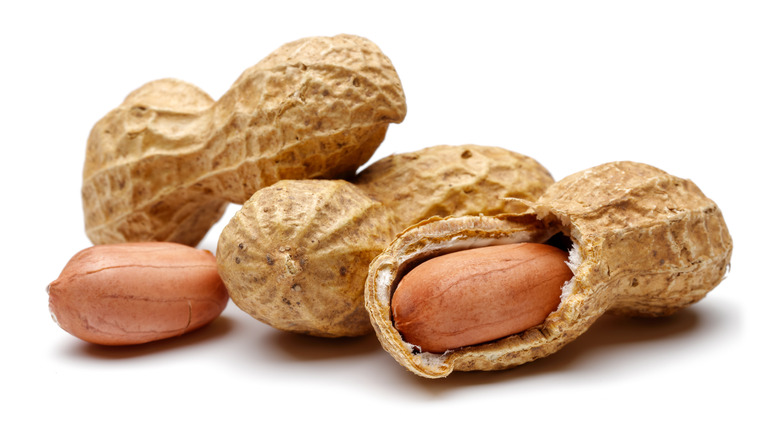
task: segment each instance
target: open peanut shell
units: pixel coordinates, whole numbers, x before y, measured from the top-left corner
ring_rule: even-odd
[[[532,209],[529,213],[427,220],[410,228],[396,238],[371,264],[365,290],[365,302],[372,324],[383,347],[404,367],[421,376],[431,378],[445,377],[453,371],[490,370],[510,368],[554,353],[583,333],[605,312],[636,316],[665,316],[700,300],[726,276],[732,251],[732,241],[720,210],[693,182],[673,176],[652,166],[631,162],[613,162],[573,174],[552,185],[537,202],[529,204]],[[569,262],[575,276],[563,287],[560,306],[540,324],[520,333],[478,345],[467,346],[437,354],[422,351],[417,346],[407,343],[393,325],[390,305],[394,289],[404,274],[423,261],[442,254],[478,246],[496,245],[515,242],[547,242],[566,247],[570,253]]]

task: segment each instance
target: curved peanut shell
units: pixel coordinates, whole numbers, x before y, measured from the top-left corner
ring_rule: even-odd
[[[389,59],[372,42],[357,36],[340,36],[307,38],[286,44],[243,73],[225,94],[216,102],[195,86],[172,79],[153,81],[132,92],[121,105],[110,112],[94,126],[89,137],[83,175],[82,195],[86,232],[94,243],[166,240],[195,245],[222,215],[227,202],[244,203],[256,190],[282,179],[331,178],[352,176],[358,167],[367,161],[384,138],[389,123],[400,123],[406,115],[405,99],[399,78]]]
[[[397,215],[402,229],[428,218],[436,216],[444,217],[483,214],[490,215],[508,212],[519,213],[527,209],[526,205],[509,201],[505,198],[515,198],[535,201],[554,181],[548,170],[532,158],[500,147],[473,145],[462,145],[458,146],[438,145],[407,153],[392,155],[379,160],[360,172],[354,182],[373,199],[380,201]]]
[[[716,204],[705,196],[691,181],[672,176],[652,166],[630,162],[616,162],[602,165],[569,176],[556,183],[532,206],[534,211],[519,216],[499,218],[464,218],[428,221],[405,231],[370,265],[365,296],[372,323],[383,346],[397,361],[414,373],[429,378],[445,377],[454,370],[491,370],[509,368],[552,354],[587,330],[596,319],[607,311],[629,315],[655,316],[668,315],[701,299],[724,278],[730,262],[732,241],[721,213]],[[426,353],[405,342],[393,327],[389,307],[394,286],[411,265],[441,253],[465,247],[524,241],[542,242],[559,230],[571,239],[570,261],[575,277],[563,288],[561,305],[538,326],[502,339],[439,354]],[[525,222],[528,232],[506,235],[516,226],[508,223],[508,219]]]
[[[370,333],[371,327],[363,302],[363,289],[369,264],[374,257],[381,252],[394,235],[393,224],[386,209],[379,203],[370,199],[352,184],[345,181],[317,180],[285,180],[260,190],[245,203],[221,233],[217,250],[218,269],[232,299],[238,307],[255,318],[281,330],[324,337],[355,336]]]

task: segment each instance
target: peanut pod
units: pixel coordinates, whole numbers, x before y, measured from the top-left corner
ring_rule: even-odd
[[[357,36],[339,35],[334,37],[312,37],[285,44],[242,74],[224,95],[216,102],[195,86],[173,79],[153,81],[132,92],[121,105],[99,120],[89,135],[83,175],[82,197],[87,236],[96,244],[136,241],[171,241],[195,245],[223,214],[227,202],[242,204],[257,190],[283,179],[351,177],[358,167],[367,161],[384,138],[389,123],[400,123],[406,115],[405,99],[399,78],[389,59],[372,42]]]
[[[369,198],[352,184],[345,181],[317,180],[285,180],[260,190],[246,202],[220,234],[217,250],[218,269],[233,302],[242,310],[255,318],[280,330],[323,337],[358,336],[372,332],[363,302],[363,288],[370,262],[394,237],[394,220],[383,205]]]
[[[513,367],[554,353],[583,333],[605,312],[636,316],[661,316],[670,314],[700,300],[724,278],[730,264],[732,241],[720,210],[693,182],[670,175],[652,166],[631,162],[613,162],[573,174],[552,185],[536,202],[525,202],[534,210],[529,213],[491,217],[469,217],[426,221],[403,232],[371,264],[366,284],[365,298],[372,324],[382,345],[401,365],[421,376],[431,378],[445,377],[455,370],[493,370]],[[466,248],[516,242],[546,242],[557,233],[567,245],[574,278],[562,289],[560,305],[539,325],[500,339],[438,353],[425,352],[404,340],[393,324],[390,305],[394,289],[405,273],[423,261],[439,255]]]

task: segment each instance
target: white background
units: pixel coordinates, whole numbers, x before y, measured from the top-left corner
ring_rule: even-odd
[[[0,112],[2,127],[2,342],[0,436],[276,436],[281,434],[402,435],[422,433],[491,436],[556,436],[598,433],[606,436],[705,435],[777,436],[777,310],[780,302],[776,277],[777,148],[780,143],[780,8],[776,1],[675,1],[443,2],[187,2],[6,2],[0,8]],[[90,244],[83,231],[79,182],[87,136],[93,124],[144,82],[168,76],[187,80],[218,99],[241,73],[282,44],[303,37],[351,32],[372,39],[394,62],[407,95],[408,117],[392,127],[373,159],[437,144],[473,143],[506,147],[536,158],[558,178],[610,160],[639,160],[692,180],[722,208],[735,243],[731,274],[708,298],[671,318],[657,320],[635,320],[604,316],[591,330],[554,356],[504,372],[459,373],[443,380],[422,380],[396,364],[372,335],[357,339],[326,340],[281,333],[258,322],[231,305],[209,328],[175,339],[125,349],[90,346],[59,329],[50,319],[45,288],[74,253]],[[199,246],[214,251],[220,230],[236,208],[232,209]]]

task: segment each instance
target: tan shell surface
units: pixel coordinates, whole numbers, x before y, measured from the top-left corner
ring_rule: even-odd
[[[248,200],[232,219],[220,235],[217,251],[218,269],[232,299],[238,307],[255,318],[281,330],[324,337],[355,336],[370,333],[371,327],[363,302],[363,288],[370,261],[382,251],[394,235],[392,223],[384,206],[370,199],[353,185],[345,181],[317,180],[285,180],[260,190]]]
[[[283,179],[332,178],[352,176],[359,166],[368,160],[384,138],[389,123],[400,123],[406,115],[405,98],[398,75],[390,61],[375,44],[364,38],[348,35],[312,37],[285,44],[242,74],[226,93],[216,102],[195,86],[171,79],[150,82],[129,95],[121,105],[110,112],[94,126],[89,137],[83,175],[82,195],[87,235],[95,243],[154,240],[168,240],[195,245],[224,212],[226,202],[243,203],[257,190]]]
[[[533,205],[533,211],[513,219],[525,221],[528,229],[545,230],[530,234],[521,233],[508,237],[504,234],[513,228],[492,218],[428,221],[404,231],[371,265],[366,285],[366,304],[383,347],[401,364],[414,373],[429,378],[445,377],[455,370],[489,370],[509,368],[552,354],[583,333],[605,312],[647,316],[667,315],[699,300],[724,278],[730,262],[732,242],[720,210],[691,181],[675,177],[651,166],[630,162],[615,162],[595,167],[567,177],[556,183]],[[425,259],[442,252],[470,246],[539,240],[559,230],[568,235],[573,243],[570,260],[574,273],[573,281],[563,289],[561,305],[539,326],[496,341],[438,354],[420,352],[403,340],[393,326],[388,310],[394,286],[403,274],[405,261]]]
[[[733,243],[721,211],[692,181],[674,176],[650,165],[632,162],[612,162],[574,174],[558,182],[541,197],[534,209],[543,221],[561,223],[579,244],[583,262],[577,277],[576,289],[610,294],[603,300],[611,312],[639,316],[658,316],[670,314],[701,299],[724,278],[729,267]]]
[[[520,213],[528,208],[523,204],[509,201],[505,198],[516,198],[534,201],[554,182],[550,172],[532,158],[500,147],[473,145],[439,145],[412,152],[392,155],[379,160],[361,171],[355,180],[356,184],[374,199],[380,201],[396,214],[404,228],[431,217],[461,216],[482,214],[491,215],[509,212]]]

